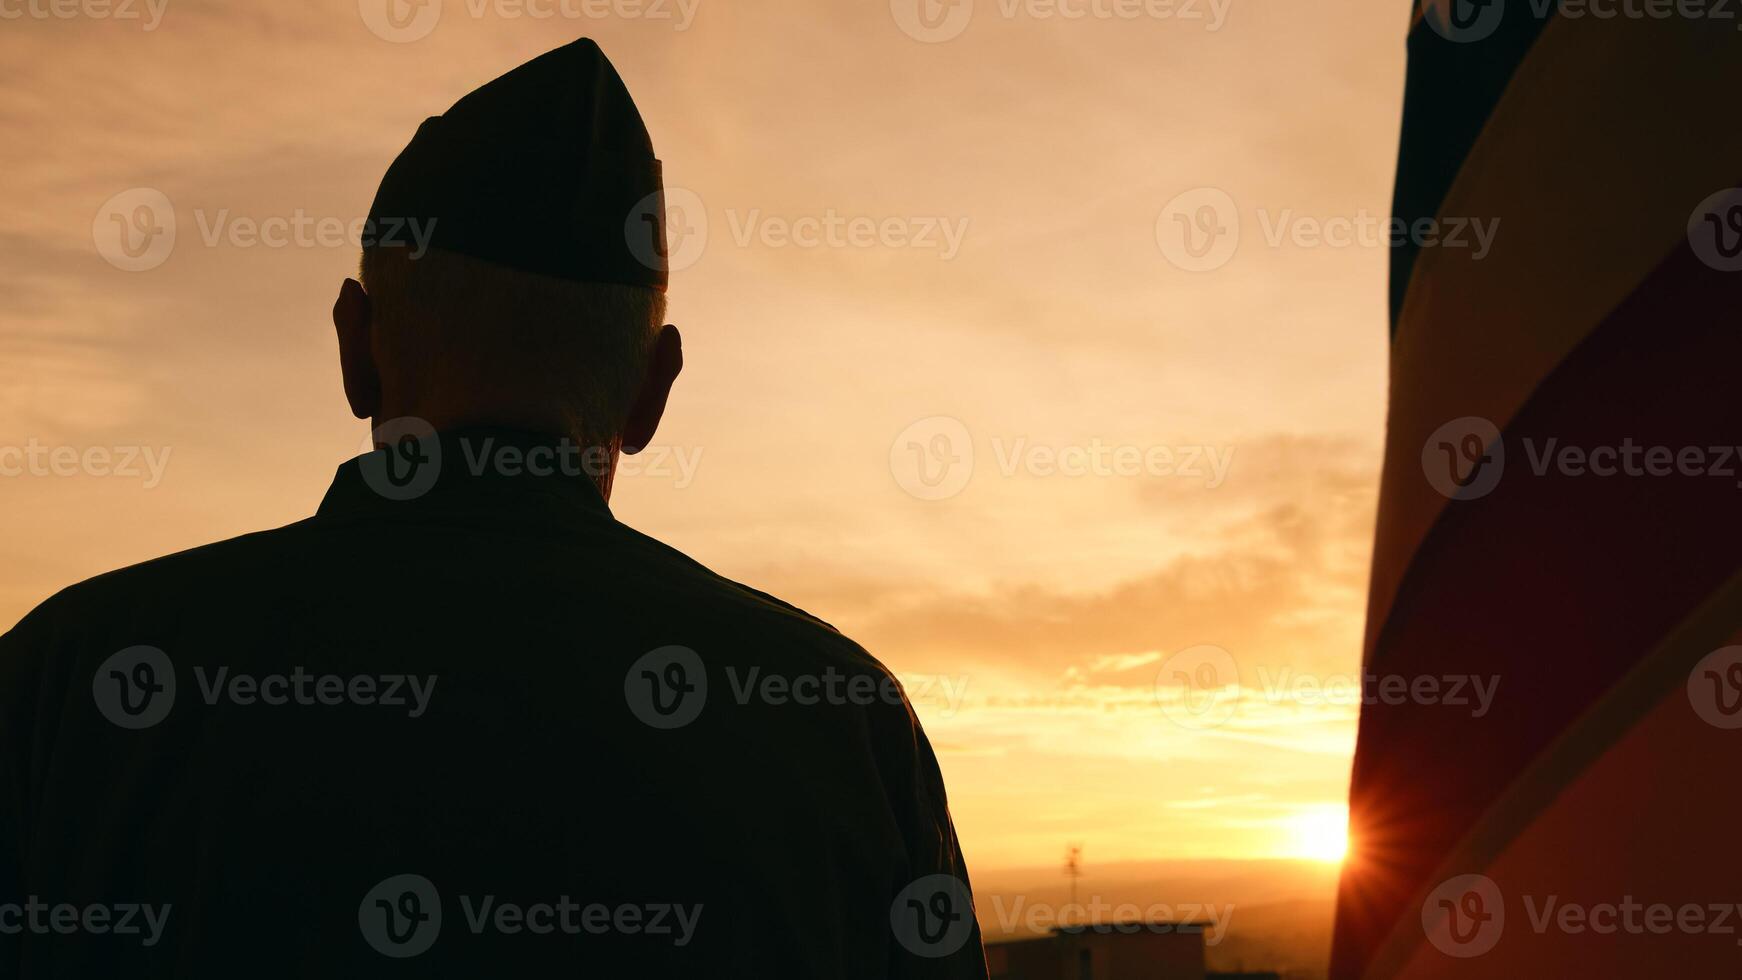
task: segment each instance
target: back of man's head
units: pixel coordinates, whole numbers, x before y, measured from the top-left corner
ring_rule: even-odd
[[[419,255],[405,248],[376,246],[364,250],[360,273],[368,300],[372,354],[380,386],[381,417],[416,416],[444,426],[472,423],[508,425],[566,435],[587,446],[615,447],[646,379],[665,314],[665,296],[656,289],[637,285],[578,282],[515,269],[435,247]]]
[[[664,258],[663,176],[648,131],[622,79],[595,43],[583,38],[541,55],[472,91],[439,116],[428,117],[389,167],[371,205],[360,283],[346,280],[334,309],[346,390],[354,414],[380,422],[411,417],[439,430],[488,424],[556,435],[608,450],[599,485],[609,493],[609,466],[619,448],[632,453],[652,438],[683,357],[676,329],[662,325],[670,265]]]

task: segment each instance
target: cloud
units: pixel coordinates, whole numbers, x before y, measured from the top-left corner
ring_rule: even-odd
[[[1217,492],[1187,494],[1175,484],[1140,491],[1160,522],[1199,521],[1210,511],[1223,515],[1208,534],[1200,529],[1190,552],[1112,588],[1082,594],[1020,583],[981,594],[938,593],[880,612],[850,629],[875,653],[917,670],[943,665],[1017,678],[1027,685],[1127,688],[1153,684],[1157,660],[1198,643],[1226,648],[1242,665],[1292,665],[1298,668],[1347,670],[1357,662],[1376,485],[1376,460],[1348,440],[1272,435],[1241,445],[1234,479]]]

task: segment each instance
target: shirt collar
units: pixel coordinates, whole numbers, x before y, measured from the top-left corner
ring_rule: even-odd
[[[601,449],[584,447],[562,436],[491,427],[469,427],[436,434],[408,435],[342,463],[316,514],[320,517],[395,514],[408,515],[430,509],[464,509],[521,508],[533,503],[610,517],[610,511],[594,479],[606,459]]]

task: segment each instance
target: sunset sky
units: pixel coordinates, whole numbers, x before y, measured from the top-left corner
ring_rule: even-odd
[[[340,229],[364,215],[382,172],[419,123],[482,82],[579,35],[597,38],[633,91],[652,134],[681,227],[669,317],[685,331],[686,365],[654,454],[618,483],[612,506],[622,520],[838,626],[905,678],[941,761],[970,868],[1052,866],[1077,842],[1087,861],[1328,855],[1346,792],[1385,397],[1385,247],[1363,228],[1389,213],[1409,4],[1267,0],[961,0],[924,18],[912,0],[796,3],[700,0],[433,0],[389,18],[385,0],[76,2],[0,0],[0,169],[0,448],[141,451],[130,472],[60,474],[1,455],[0,629],[63,586],[118,566],[309,515],[339,464],[368,440],[342,399],[329,308],[358,251]],[[1232,662],[1241,696],[1224,711],[1182,712],[1174,670]],[[118,255],[113,234],[151,201],[167,201],[176,239],[165,255]],[[1205,254],[1181,235],[1238,223]]]

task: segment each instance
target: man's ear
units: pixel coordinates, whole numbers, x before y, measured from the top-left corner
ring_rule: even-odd
[[[655,343],[647,373],[626,420],[622,436],[622,452],[634,455],[650,443],[663,415],[670,391],[683,366],[681,337],[676,326],[668,324],[662,327]]]
[[[380,407],[380,379],[373,357],[371,332],[372,318],[370,299],[358,281],[347,278],[342,285],[333,308],[333,320],[337,335],[344,390],[353,414],[360,419],[374,418]]]

